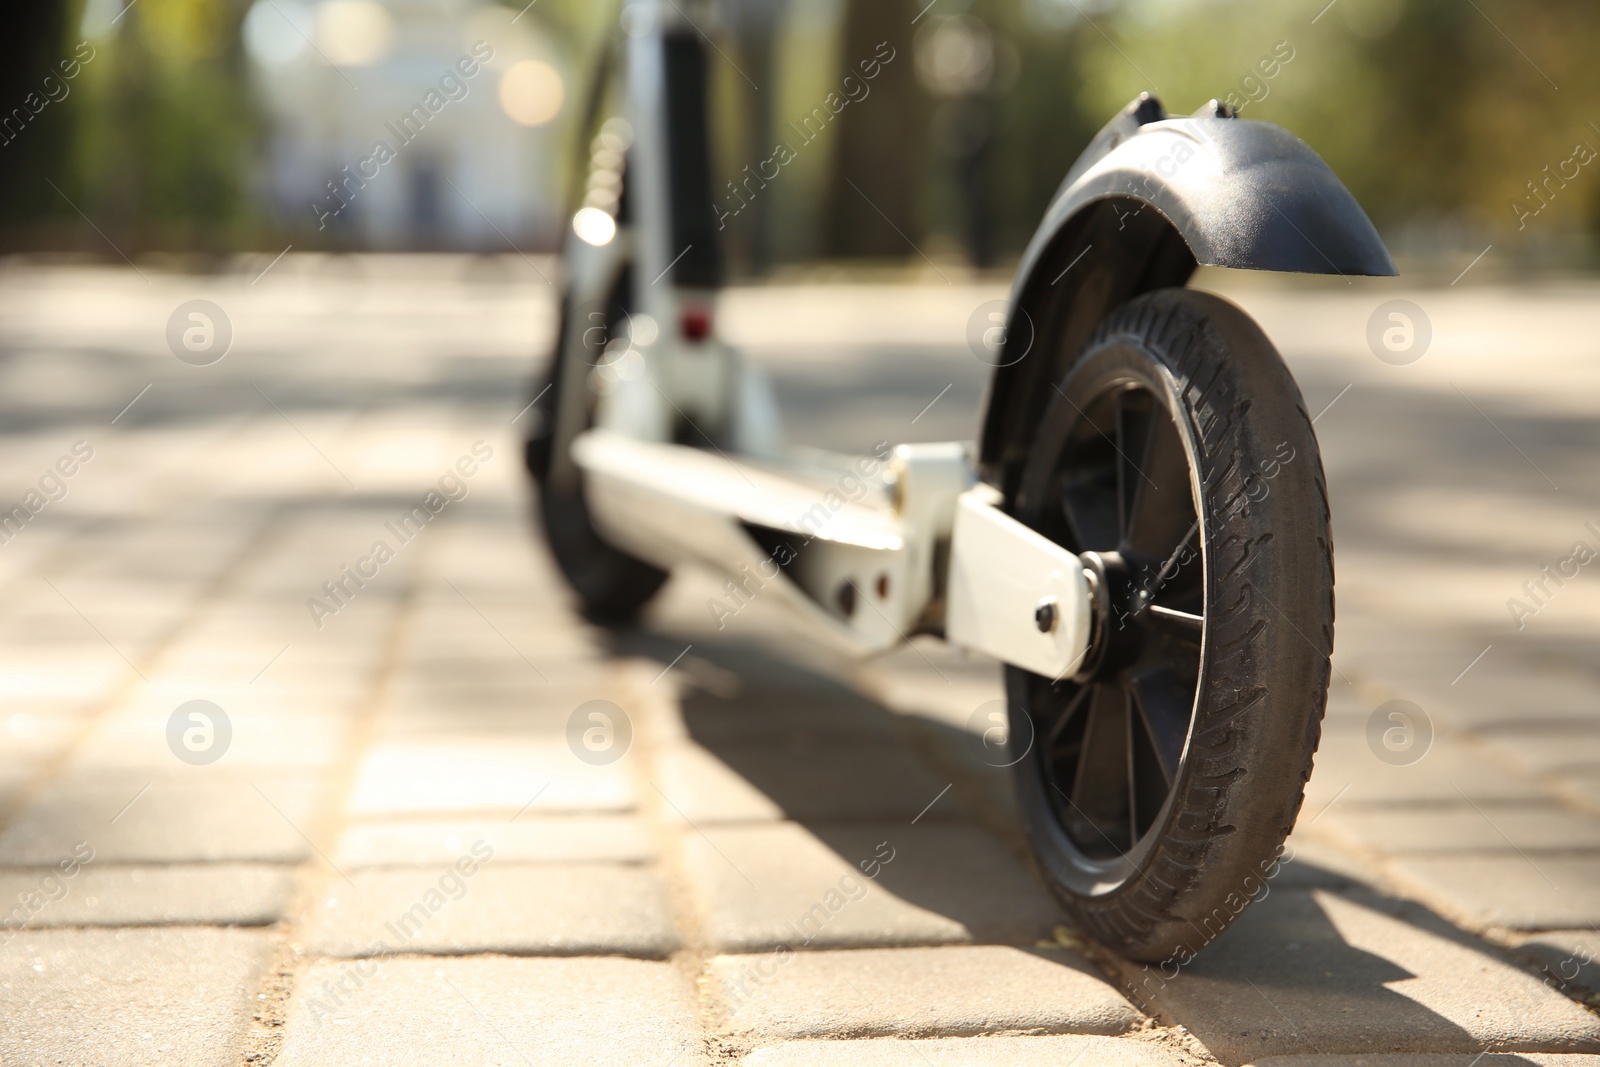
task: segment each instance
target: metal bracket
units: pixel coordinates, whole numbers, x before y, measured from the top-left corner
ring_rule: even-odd
[[[1084,569],[1077,556],[996,508],[1000,494],[992,487],[982,484],[962,494],[957,502],[950,561],[946,630],[947,639],[1046,677],[1057,678],[1075,671],[1087,652],[1090,633],[1090,596]]]

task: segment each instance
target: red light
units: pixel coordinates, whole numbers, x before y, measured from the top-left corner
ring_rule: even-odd
[[[691,307],[683,311],[681,322],[681,331],[683,336],[690,341],[702,341],[711,334],[711,317],[709,311],[702,307]]]

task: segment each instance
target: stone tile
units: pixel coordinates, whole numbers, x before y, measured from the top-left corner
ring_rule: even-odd
[[[897,1040],[796,1041],[760,1049],[740,1060],[744,1067],[1067,1067],[1077,1064],[1096,1067],[1178,1067],[1183,1062],[1153,1044],[1134,1039],[1085,1036],[1004,1036],[1000,1037]]]
[[[868,696],[807,673],[788,663],[741,664],[743,673],[734,673],[699,660],[683,664],[685,676],[679,684],[683,733],[697,742],[716,748],[726,745],[792,744],[826,737],[836,744],[845,736],[855,740],[849,743],[891,743],[900,737],[895,717]]]
[[[346,870],[364,867],[446,867],[468,852],[474,843],[484,841],[500,863],[596,861],[626,863],[650,862],[658,857],[659,849],[644,823],[631,816],[522,816],[514,821],[442,820],[356,824],[345,830],[333,854],[334,863]]]
[[[635,808],[635,789],[625,769],[628,757],[610,765],[594,766],[579,760],[560,739],[544,742],[479,739],[435,743],[393,742],[376,745],[365,755],[348,809],[352,815],[455,813],[477,812],[626,811]]]
[[[1372,804],[1396,804],[1447,800],[1459,802],[1463,793],[1474,802],[1537,802],[1548,797],[1534,782],[1476,755],[1457,742],[1437,737],[1426,756],[1412,764],[1399,766],[1380,761],[1367,746],[1364,718],[1344,728],[1327,723],[1315,760],[1314,772],[1308,784],[1302,818],[1314,818],[1337,799],[1336,810]]]
[[[1585,723],[1586,729],[1573,730],[1529,729],[1506,729],[1483,735],[1481,739],[1488,748],[1502,754],[1532,775],[1578,769],[1600,772],[1600,731],[1595,730],[1592,723]]]
[[[600,659],[605,651],[598,643],[584,639],[581,624],[575,622],[566,627],[551,626],[547,605],[537,605],[547,613],[543,619],[511,617],[529,607],[521,603],[512,608],[491,603],[487,598],[468,593],[494,624],[462,605],[465,611],[451,618],[439,618],[436,612],[423,611],[417,627],[410,635],[411,645],[434,655],[455,658],[459,680],[470,684],[472,674],[461,666],[465,663],[481,661],[534,687],[545,684],[533,668],[543,669],[547,661],[561,662],[566,659]],[[522,659],[513,649],[521,651],[528,659]],[[449,674],[443,673],[440,680],[449,680]]]
[[[1295,832],[1286,840],[1281,862],[1270,881],[1270,890],[1322,888],[1345,888],[1365,886],[1373,882],[1377,876],[1370,862],[1314,830]]]
[[[670,964],[617,959],[488,959],[388,959],[371,962],[319,962],[308,971],[293,999],[277,1067],[347,1067],[379,1063],[387,1067],[476,1067],[535,1064],[539,1067],[702,1067],[704,1043],[695,1020],[695,994],[688,980]],[[335,983],[352,992],[335,992]]]
[[[1217,1058],[1229,1063],[1314,1049],[1328,1054],[1392,1052],[1481,1052],[1484,1048],[1600,1051],[1600,1019],[1417,906],[1362,893],[1346,895],[1316,890],[1274,893],[1245,912],[1236,925],[1171,980],[1162,978],[1163,967],[1128,968],[1133,989],[1166,1020],[1186,1026]]]
[[[1515,1053],[1441,1054],[1411,1053],[1343,1056],[1337,1055],[1307,1055],[1271,1056],[1251,1061],[1246,1067],[1600,1067],[1600,1056],[1580,1054],[1544,1053]]]
[[[667,747],[657,755],[658,780],[655,784],[664,799],[662,815],[669,820],[695,823],[768,821],[781,820],[784,813],[776,802],[710,752],[697,745],[684,743]]]
[[[307,942],[327,955],[356,956],[396,952],[454,955],[487,952],[515,955],[625,955],[660,958],[679,947],[663,885],[653,873],[635,868],[596,864],[516,866],[477,865],[470,856],[460,867],[429,870],[370,870],[349,872],[349,882],[334,880],[312,916]]]
[[[217,701],[228,715],[233,735],[225,752],[209,769],[259,772],[265,768],[297,769],[324,766],[336,760],[349,735],[349,722],[341,715],[252,708],[244,699],[231,699],[219,692]],[[101,721],[73,754],[71,772],[89,774],[112,770],[150,774],[183,774],[193,769],[175,757],[168,746],[166,732],[169,717],[183,699],[176,698],[166,701],[142,700],[138,709],[123,712]]]
[[[1600,853],[1586,855],[1513,857],[1497,854],[1448,856],[1402,856],[1391,861],[1392,869],[1449,912],[1469,917],[1473,922],[1523,929],[1555,929],[1600,924]]]
[[[1570,802],[1591,812],[1600,813],[1600,772],[1593,773],[1576,773],[1565,775],[1555,781],[1552,785]]]
[[[232,861],[299,862],[311,853],[302,831],[310,833],[320,787],[308,780],[224,780],[205,778],[195,781],[157,780],[144,790],[135,778],[113,787],[93,784],[80,779],[63,779],[36,797],[0,837],[0,866],[48,866],[56,863],[80,841],[88,843],[100,863],[171,863]]]
[[[1032,945],[1061,921],[1058,908],[1022,865],[991,836],[971,826],[928,823],[806,828],[792,822],[760,825],[711,827],[684,836],[684,864],[696,892],[707,936],[715,947],[731,951],[760,951],[782,945],[816,949],[951,943],[975,941]],[[872,864],[875,857],[888,857],[875,880],[864,877],[861,864]]]
[[[955,777],[963,800],[980,809],[989,820],[1020,827],[1013,773],[1005,756],[983,743],[983,735],[967,728],[967,717],[979,709],[988,714],[998,712],[1003,705],[985,697],[992,685],[972,696],[971,702],[958,704],[957,721],[946,721],[943,714],[931,712],[923,705],[907,712],[907,726],[927,751],[935,772]],[[937,712],[950,713],[951,708],[940,708]],[[960,698],[946,696],[948,702]]]
[[[689,745],[672,745],[659,756],[660,788],[667,801],[666,814],[695,824],[789,818],[800,819],[915,818],[949,783],[935,778],[907,747],[866,743],[853,747],[814,744],[777,747],[724,746],[711,750]],[[948,795],[942,808],[929,817],[944,817],[956,806]]]
[[[1521,729],[1531,722],[1582,725],[1593,721],[1596,693],[1594,684],[1586,679],[1552,672],[1515,668],[1494,672],[1475,671],[1453,688],[1446,679],[1417,688],[1416,702],[1431,711],[1479,729]]]
[[[150,866],[112,866],[94,862],[78,867],[69,878],[59,869],[0,869],[0,908],[23,908],[29,927],[192,924],[256,926],[274,923],[281,915],[292,890],[292,873],[288,868],[257,864],[185,864]],[[9,915],[0,911],[0,923],[19,913],[14,910]]]
[[[1600,994],[1600,933],[1591,928],[1586,930],[1549,931],[1533,935],[1516,946],[1515,953],[1532,961],[1549,977],[1591,994]],[[1589,1001],[1600,1007],[1600,997]]]
[[[1549,805],[1458,805],[1377,809],[1335,809],[1322,823],[1329,833],[1336,833],[1352,842],[1385,853],[1452,852],[1501,852],[1600,849],[1600,820]]]
[[[31,1064],[228,1065],[239,1063],[239,1046],[255,1006],[259,977],[271,956],[272,944],[265,934],[235,930],[171,927],[156,929],[27,931],[0,950],[0,1061]]]
[[[74,698],[40,699],[24,685],[0,690],[0,697],[16,708],[0,719],[0,735],[13,759],[47,760],[56,756],[70,745],[84,722],[83,701]],[[40,670],[39,665],[6,660],[0,661],[6,674],[14,678],[31,670]],[[66,665],[49,668],[64,674]],[[77,669],[82,665],[72,664],[71,669]]]
[[[893,650],[866,663],[863,673],[872,692],[886,705],[910,716],[940,723],[966,732],[976,711],[987,704],[1005,699],[1003,664],[973,650],[960,653],[938,641]]]
[[[494,712],[532,714],[542,713],[563,718],[584,702],[597,698],[616,699],[617,682],[610,678],[590,678],[572,682],[542,681],[528,665],[518,660],[504,668],[475,657],[470,660],[456,660],[456,669],[461,669],[470,661],[472,677],[437,680],[415,676],[411,671],[396,685],[390,712]]]
[[[376,725],[373,736],[380,741],[421,741],[435,738],[446,740],[465,734],[480,735],[499,735],[509,740],[563,741],[571,708],[564,710],[549,708],[465,707],[433,701],[425,705],[411,706],[388,710]]]
[[[523,646],[522,651],[529,654],[527,661],[507,648],[505,656],[484,656],[482,643],[454,643],[448,646],[414,641],[408,645],[403,674],[397,681],[395,692],[396,701],[437,700],[445,703],[464,688],[540,694],[532,699],[566,702],[575,690],[589,693],[583,700],[599,696],[612,699],[617,685],[617,665],[613,660],[583,656],[554,659],[535,654],[535,649]]]
[[[746,1044],[817,1037],[938,1036],[978,1035],[1000,1031],[1119,1034],[1136,1027],[1143,1016],[1082,957],[1060,950],[1026,950],[1001,946],[951,946],[935,948],[881,949],[725,956],[712,960],[711,971],[719,982],[726,1030]]]

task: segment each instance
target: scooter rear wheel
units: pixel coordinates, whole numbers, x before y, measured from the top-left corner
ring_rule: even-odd
[[[1090,936],[1135,959],[1185,961],[1228,926],[1252,899],[1263,897],[1299,808],[1319,735],[1329,676],[1333,620],[1332,559],[1325,485],[1315,438],[1297,387],[1273,346],[1247,314],[1217,296],[1171,288],[1140,296],[1109,315],[1059,382],[1036,434],[1011,506],[1016,517],[1085,559],[1095,597],[1090,651],[1070,676],[1056,680],[1007,667],[1008,689],[1020,807],[1039,865],[1058,897]]]
[[[603,343],[596,345],[585,340],[591,332],[604,339],[621,335],[633,303],[632,264],[623,267],[603,308],[584,308],[576,315],[568,298],[563,301],[557,344],[548,381],[536,391],[537,427],[526,445],[527,466],[537,489],[540,516],[549,548],[586,618],[603,625],[620,626],[631,622],[666,581],[667,573],[608,544],[594,528],[584,495],[581,474],[562,483],[550,476],[553,462],[570,462],[565,452],[574,436],[593,426],[596,406],[589,377]],[[581,425],[569,427],[559,425],[564,390],[582,390]]]

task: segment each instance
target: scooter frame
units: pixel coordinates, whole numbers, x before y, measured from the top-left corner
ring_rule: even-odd
[[[1063,181],[1017,270],[976,444],[899,445],[865,457],[790,455],[782,448],[776,402],[763,375],[711,332],[719,281],[706,123],[707,51],[699,30],[676,3],[635,0],[624,9],[625,34],[617,57],[625,90],[625,123],[610,128],[627,157],[628,205],[576,220],[566,248],[568,313],[556,357],[567,382],[587,380],[600,395],[591,419],[587,388],[563,388],[550,415],[547,479],[558,485],[580,484],[595,530],[608,544],[663,569],[694,563],[717,572],[736,601],[761,593],[787,605],[817,639],[865,656],[928,632],[1048,678],[1069,677],[1092,649],[1095,592],[1078,557],[1010,517],[1004,510],[1050,384],[1108,310],[1146,291],[1185,284],[1198,265],[1319,274],[1393,275],[1395,266],[1363,210],[1310,148],[1275,125],[1239,119],[1216,100],[1189,117],[1169,118],[1155,98],[1142,94],[1100,132]],[[625,337],[595,335],[592,320],[627,268],[640,280]]]

